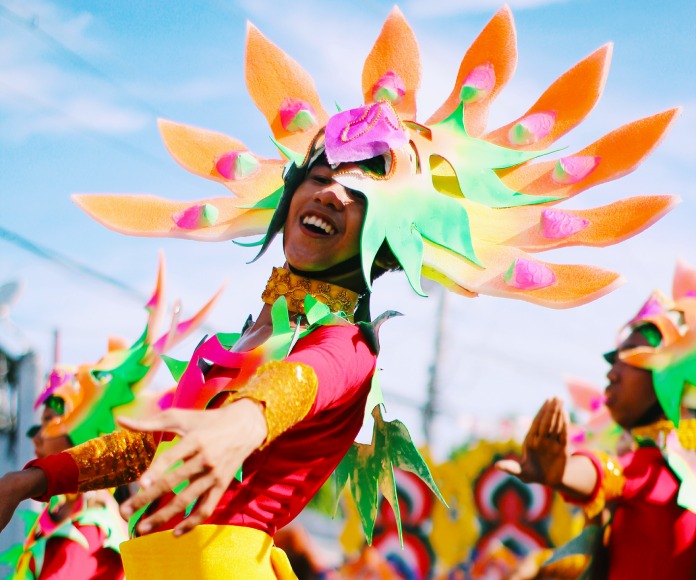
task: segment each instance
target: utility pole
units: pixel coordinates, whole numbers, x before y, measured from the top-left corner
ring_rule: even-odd
[[[430,446],[432,442],[432,430],[433,422],[438,405],[439,387],[439,375],[443,354],[442,343],[444,331],[444,325],[446,298],[448,291],[442,286],[438,284],[435,289],[438,293],[435,320],[434,350],[431,364],[429,368],[429,376],[426,399],[422,412],[423,430],[426,444]]]

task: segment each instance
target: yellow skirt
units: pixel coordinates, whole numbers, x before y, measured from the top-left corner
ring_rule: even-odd
[[[296,580],[286,555],[281,549],[275,547],[270,536],[259,530],[236,526],[199,525],[190,532],[176,538],[170,530],[143,536],[123,543],[120,547],[127,580],[184,579],[213,579]]]

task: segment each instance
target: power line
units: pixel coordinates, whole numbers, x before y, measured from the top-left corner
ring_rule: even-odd
[[[120,83],[88,61],[78,53],[74,51],[48,32],[38,25],[39,17],[35,15],[26,18],[2,4],[0,4],[0,14],[13,23],[26,27],[31,33],[36,35],[55,50],[61,53],[75,64],[90,72],[94,76],[98,77],[126,95],[157,118],[163,115],[152,105],[140,97],[129,90]]]
[[[10,243],[34,255],[51,262],[71,271],[79,273],[116,288],[140,303],[146,302],[147,298],[143,294],[127,284],[117,279],[97,271],[49,248],[34,242],[0,226],[0,237]]]
[[[86,130],[80,119],[64,109],[46,100],[16,88],[0,79],[0,85],[29,100],[45,108],[56,112],[73,121],[76,130],[81,133],[97,141],[101,140],[140,159],[146,158],[158,164],[165,165],[162,159],[143,149],[135,146],[128,141],[112,137],[103,133],[95,132]]]
[[[41,245],[5,228],[0,225],[0,238],[36,256],[46,260],[70,271],[78,273],[113,287],[119,290],[140,304],[145,303],[149,298],[131,286],[111,276],[106,275],[96,270],[45,246]],[[216,332],[209,324],[201,324],[200,329],[203,333],[212,334]]]

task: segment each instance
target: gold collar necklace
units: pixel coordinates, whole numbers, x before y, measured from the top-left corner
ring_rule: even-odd
[[[649,425],[633,428],[630,433],[635,437],[651,439],[658,442],[662,433],[662,438],[666,437],[671,431],[675,430],[674,424],[668,420],[661,420]],[[677,430],[677,436],[683,448],[692,450],[696,449],[696,419],[682,419]]]
[[[308,294],[329,307],[332,312],[342,311],[349,315],[353,313],[360,294],[344,288],[327,282],[307,278],[296,275],[287,270],[274,267],[272,273],[262,294],[262,300],[267,304],[272,305],[281,295],[286,297],[289,312],[293,314],[304,314],[304,298]]]

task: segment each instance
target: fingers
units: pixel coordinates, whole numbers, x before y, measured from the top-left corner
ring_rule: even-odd
[[[146,534],[157,529],[158,527],[167,522],[178,514],[183,514],[189,505],[207,491],[211,484],[212,479],[208,475],[204,475],[189,483],[189,484],[167,503],[159,508],[138,524],[137,529],[140,534]]]
[[[519,476],[522,472],[522,468],[521,464],[517,461],[510,459],[496,461],[495,466],[496,468],[512,475]]]
[[[122,426],[131,431],[154,432],[160,431],[174,433],[182,437],[188,431],[190,414],[192,412],[178,409],[168,409],[149,418],[140,419],[136,419],[128,417],[121,417],[117,418],[117,422]]]
[[[537,433],[536,433],[538,437],[545,437],[552,433],[556,411],[556,407],[555,405],[556,399],[547,399],[539,413],[540,420],[538,424]]]
[[[208,491],[201,495],[198,502],[188,517],[178,524],[174,530],[174,535],[181,535],[191,530],[197,525],[202,523],[210,517],[224,493],[226,486],[220,485],[215,485],[207,490]]]
[[[567,411],[563,410],[562,415],[562,420],[561,429],[559,435],[559,442],[566,448],[568,444],[568,437],[570,429],[570,419],[569,415]]]
[[[153,470],[154,464],[140,479],[141,491],[124,503],[121,508],[122,514],[127,517],[174,489],[181,484],[207,473],[210,469],[199,456],[189,457],[184,464],[174,470],[170,468],[179,460],[177,459],[168,464],[164,463],[165,467],[161,472]],[[179,445],[162,454],[160,458],[164,457],[167,453],[176,451]]]

